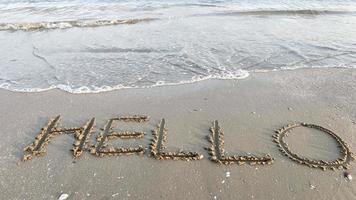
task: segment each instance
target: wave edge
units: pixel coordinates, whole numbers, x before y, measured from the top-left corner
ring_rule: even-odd
[[[76,28],[74,27],[81,28],[99,27],[103,26],[126,25],[130,25],[139,23],[144,22],[148,22],[153,21],[159,19],[157,18],[140,18],[138,19],[125,19],[103,20],[84,20],[62,21],[46,22],[12,23],[0,23],[0,31],[40,31],[58,29],[63,29]]]

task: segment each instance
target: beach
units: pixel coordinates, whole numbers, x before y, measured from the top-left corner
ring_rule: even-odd
[[[0,125],[0,193],[1,199],[57,199],[62,194],[68,194],[70,199],[276,199],[338,199],[343,200],[356,198],[356,183],[343,178],[345,170],[321,170],[298,164],[281,153],[273,140],[274,131],[290,123],[301,122],[317,124],[333,131],[349,145],[351,151],[355,153],[356,143],[354,136],[356,129],[356,69],[331,68],[321,69],[304,69],[251,73],[249,77],[239,80],[220,80],[212,79],[190,84],[131,89],[121,89],[108,92],[84,94],[74,94],[56,89],[31,93],[0,90]],[[148,150],[142,155],[96,157],[85,151],[80,158],[74,158],[70,150],[74,142],[74,138],[71,134],[56,136],[50,140],[45,156],[22,162],[23,148],[32,142],[41,129],[49,120],[57,115],[61,116],[59,127],[79,127],[95,116],[95,132],[90,140],[93,144],[95,138],[110,118],[131,115],[146,115],[150,117],[148,123],[132,124],[120,122],[115,129],[147,132],[143,139],[131,140],[123,140],[117,139],[109,144],[115,146],[141,146],[148,148],[154,130],[163,117],[166,121],[168,132],[167,151],[177,151],[181,149],[198,152],[205,157],[201,160],[182,161],[158,160],[150,157]],[[303,156],[314,159],[333,160],[339,158],[336,142],[322,132],[299,127],[285,139],[294,151]],[[226,154],[262,156],[269,153],[274,159],[273,165],[225,165],[212,162],[204,147],[210,146],[206,138],[214,120],[218,120],[225,134]],[[347,170],[353,176],[355,163],[351,161],[351,169]]]

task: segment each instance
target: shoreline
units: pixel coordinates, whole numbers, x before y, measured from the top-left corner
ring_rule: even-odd
[[[344,67],[330,67],[322,68],[324,67],[307,68],[302,67],[300,68],[290,68],[267,70],[261,70],[247,71],[243,70],[241,77],[235,78],[230,78],[226,77],[222,78],[218,76],[198,78],[192,78],[193,80],[182,81],[175,83],[156,83],[155,85],[147,86],[124,86],[120,85],[112,86],[107,86],[95,87],[96,89],[101,88],[94,91],[86,86],[74,89],[70,88],[68,90],[67,86],[63,85],[52,86],[48,88],[42,89],[44,88],[33,88],[29,89],[29,88],[18,90],[12,90],[1,87],[0,90],[3,90],[18,93],[38,93],[45,92],[53,90],[57,90],[65,92],[71,94],[98,94],[102,93],[118,91],[122,90],[141,89],[149,89],[159,87],[165,87],[185,85],[195,84],[200,82],[209,81],[236,81],[245,79],[249,77],[251,73],[259,74],[260,73],[275,73],[287,71],[302,70],[308,71],[309,70],[356,70],[356,68]]]
[[[350,146],[351,151],[355,153],[356,139],[352,136],[356,129],[356,69],[297,69],[272,73],[254,73],[245,79],[235,80],[208,80],[190,84],[145,88],[118,90],[100,93],[82,94],[73,94],[56,89],[37,93],[13,92],[1,89],[0,96],[2,100],[0,122],[2,126],[0,133],[0,193],[3,199],[57,199],[61,193],[69,194],[70,199],[241,199],[331,199],[354,199],[355,181],[348,182],[343,176],[343,170],[327,170],[313,169],[296,163],[280,153],[272,138],[274,131],[292,122],[304,122],[317,124],[334,131]],[[201,153],[205,158],[198,161],[160,161],[146,155],[117,156],[97,158],[85,151],[79,159],[74,159],[70,151],[75,138],[68,134],[52,138],[47,148],[47,155],[27,162],[21,162],[24,147],[31,143],[40,130],[50,119],[61,113],[60,127],[82,126],[92,117],[96,117],[95,132],[92,137],[92,142],[106,122],[113,117],[137,114],[150,116],[149,122],[142,125],[119,123],[119,129],[146,131],[144,138],[136,140],[116,140],[109,145],[148,147],[151,137],[151,130],[155,129],[161,118],[165,118],[168,131],[167,151],[176,151],[182,149]],[[225,133],[225,148],[229,154],[262,156],[268,153],[276,160],[269,166],[231,165],[219,165],[209,160],[208,152],[203,148],[210,145],[205,139],[214,120],[218,120]],[[286,138],[291,148],[299,154],[316,159],[332,159],[337,158],[335,142],[322,133],[300,129]],[[353,168],[355,163],[351,162],[350,174],[355,172]]]

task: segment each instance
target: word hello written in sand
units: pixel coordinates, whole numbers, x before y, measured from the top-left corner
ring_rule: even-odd
[[[324,170],[329,169],[333,170],[338,169],[348,169],[352,160],[354,160],[353,154],[350,150],[348,145],[335,133],[327,129],[317,125],[304,123],[290,124],[276,131],[276,135],[273,135],[273,140],[277,145],[281,152],[292,160],[300,164],[315,168],[319,168]],[[90,145],[90,138],[94,131],[95,118],[90,119],[83,127],[65,128],[58,128],[57,126],[60,116],[58,116],[48,122],[46,126],[42,128],[40,132],[32,143],[24,149],[25,153],[23,161],[31,160],[34,156],[42,156],[46,154],[46,147],[52,138],[58,135],[65,134],[73,134],[76,140],[72,148],[74,158],[79,158],[85,150],[98,157],[120,155],[144,154],[146,149],[141,146],[128,148],[108,147],[108,141],[115,139],[139,139],[144,137],[146,133],[131,131],[117,132],[113,131],[114,121],[141,123],[149,122],[148,116],[141,116],[135,115],[113,118],[109,119],[101,133],[97,136],[95,145]],[[284,139],[293,129],[298,127],[303,127],[317,129],[332,137],[338,143],[339,153],[339,158],[333,161],[315,160],[302,157],[292,152],[288,146]],[[207,136],[210,146],[206,148],[210,156],[210,160],[216,163],[227,164],[236,164],[241,165],[246,163],[252,165],[269,165],[273,163],[274,159],[268,154],[262,157],[250,156],[226,155],[224,147],[224,133],[217,121],[213,121],[213,125],[210,129],[210,135]],[[149,146],[149,153],[153,158],[161,160],[199,160],[203,159],[203,155],[197,152],[188,152],[186,151],[172,152],[163,151],[166,147],[168,130],[165,127],[165,119],[162,119],[155,130],[152,131],[153,138]]]

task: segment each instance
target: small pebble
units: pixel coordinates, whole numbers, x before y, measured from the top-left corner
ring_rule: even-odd
[[[70,195],[64,193],[60,195],[58,199],[59,200],[66,200],[69,196]]]
[[[230,177],[230,172],[226,172],[226,177]]]
[[[315,189],[315,186],[311,184],[310,183],[310,188],[311,190]]]
[[[352,175],[348,172],[346,172],[348,171],[344,172],[344,177],[350,181],[352,180]]]
[[[352,175],[350,173],[347,177],[349,181],[350,180],[351,182],[352,178]]]

